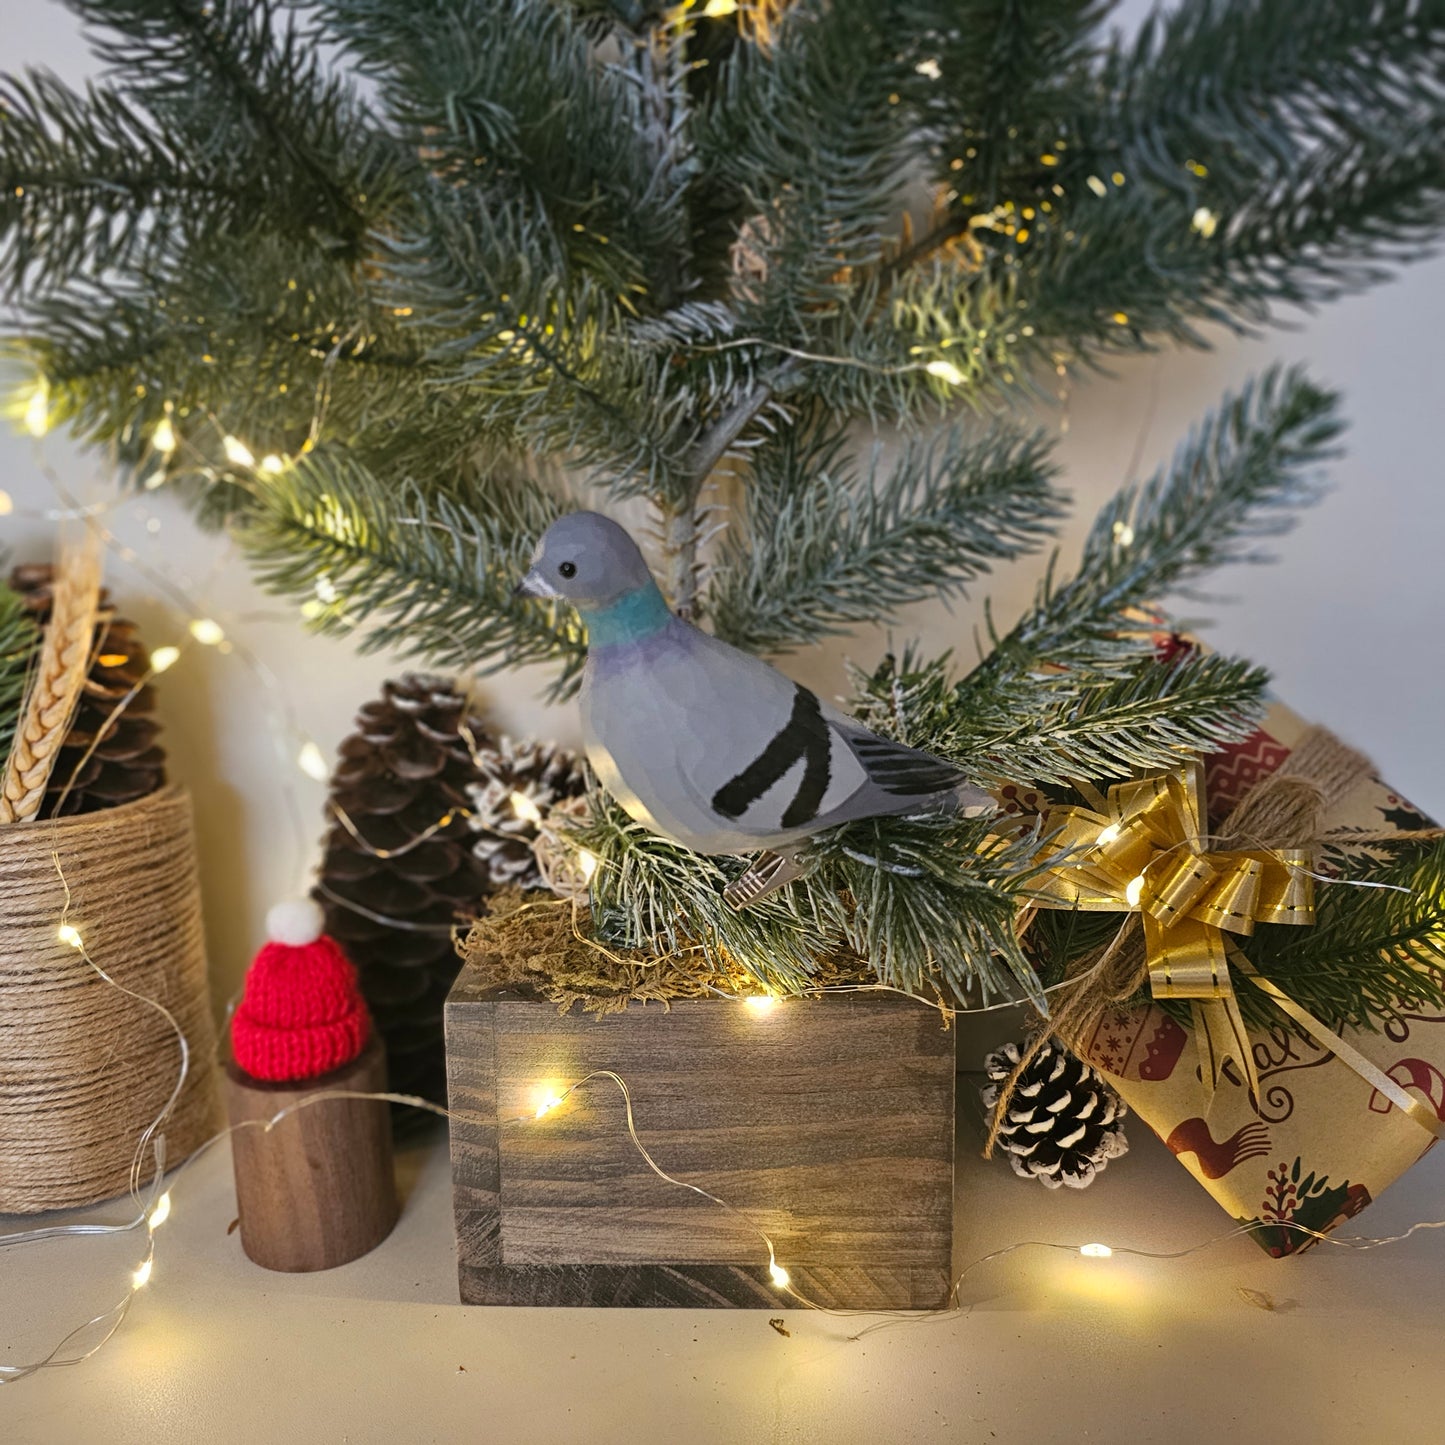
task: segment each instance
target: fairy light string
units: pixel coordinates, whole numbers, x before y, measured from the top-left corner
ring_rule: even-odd
[[[78,1364],[94,1356],[121,1328],[138,1294],[155,1278],[157,1233],[171,1217],[173,1193],[192,1167],[239,1128],[273,1129],[301,1111],[336,1099],[406,1105],[448,1120],[477,1117],[415,1096],[390,1092],[318,1091],[269,1117],[236,1123],[206,1139],[166,1180],[165,1127],[193,1067],[189,1042],[177,1019],[164,1004],[122,984],[91,953],[91,943],[70,918],[70,892],[58,854],[54,858],[65,898],[56,933],[104,983],[161,1015],[174,1033],[178,1053],[176,1082],[158,1114],[137,1138],[130,1174],[130,1195],[137,1208],[132,1218],[120,1223],[86,1222],[47,1226],[0,1235],[0,1250],[64,1238],[93,1238],[146,1230],[145,1250],[131,1273],[128,1290],[112,1306],[69,1330],[45,1356],[23,1365],[0,1364],[0,1383],[13,1383],[41,1370]],[[606,1068],[594,1070],[557,1092],[548,1092],[531,1111],[502,1121],[510,1127],[543,1127],[576,1092],[608,1082],[622,1095],[626,1138],[650,1171],[667,1185],[695,1194],[749,1229],[758,1238],[768,1280],[781,1296],[824,1315],[873,1318],[876,1323],[850,1337],[855,1340],[893,1323],[948,1320],[968,1311],[959,1299],[965,1280],[979,1268],[1023,1250],[1046,1250],[1102,1261],[1119,1256],[1158,1260],[1184,1259],[1252,1233],[1245,1224],[1181,1249],[1162,1251],[1100,1242],[1016,1241],[976,1258],[954,1278],[944,1309],[931,1311],[837,1309],[817,1303],[798,1285],[770,1234],[745,1211],[700,1185],[669,1174],[639,1135],[631,1089],[623,1075]],[[80,506],[48,468],[41,467],[66,507],[23,515],[50,521],[80,520],[97,532],[106,547],[143,574],[186,617],[186,641],[153,650],[149,671],[113,709],[108,722],[120,714],[148,680],[174,666],[194,645],[236,656],[260,682],[269,700],[273,735],[287,764],[316,779],[320,749],[298,726],[274,674],[250,650],[239,645],[180,587],[150,566],[107,525],[107,519],[130,498],[99,506]],[[1359,1251],[1401,1243],[1421,1231],[1445,1228],[1443,1219],[1419,1221],[1397,1234],[1383,1237],[1330,1235],[1290,1220],[1278,1225],[1316,1242]],[[822,987],[809,993],[884,991],[904,994],[940,1011],[946,1024],[958,1013],[984,1013],[1012,1005],[1009,1001],[984,1008],[956,1008],[879,983]],[[271,453],[259,461],[244,443],[226,434],[222,450],[232,464],[273,474],[286,464]],[[152,438],[156,451],[169,456],[180,443],[167,413]],[[966,379],[949,362],[935,361],[912,366],[954,386]],[[775,995],[764,993],[734,999],[752,1014],[765,1015],[781,1004]],[[284,790],[300,852],[308,850],[293,791]],[[534,802],[518,793],[510,799],[516,815],[533,823]],[[418,845],[460,815],[452,812],[403,849]],[[155,1167],[148,1196],[140,1188],[148,1149]],[[369,847],[352,820],[336,808],[339,821],[362,844]],[[589,854],[581,862],[588,877],[598,861]],[[1133,539],[1116,537],[1122,547]]]
[[[749,1228],[764,1247],[768,1279],[781,1295],[816,1313],[841,1318],[868,1317],[876,1323],[850,1336],[853,1341],[896,1323],[926,1323],[960,1317],[972,1308],[961,1302],[962,1285],[969,1275],[988,1264],[1024,1250],[1041,1250],[1103,1261],[1120,1256],[1165,1261],[1183,1259],[1251,1234],[1254,1226],[1245,1224],[1176,1250],[1151,1250],[1117,1243],[1020,1240],[988,1252],[968,1264],[954,1279],[944,1308],[933,1311],[841,1309],[816,1303],[797,1284],[768,1232],[747,1213],[711,1191],[666,1172],[640,1138],[628,1081],[613,1069],[593,1070],[558,1092],[545,1092],[535,1108],[501,1121],[512,1128],[543,1125],[573,1094],[599,1081],[611,1082],[623,1096],[626,1137],[652,1173],[666,1183],[699,1196]],[[81,1224],[54,1226],[0,1236],[0,1249],[62,1237],[131,1232],[144,1224],[147,1230],[146,1250],[133,1272],[127,1293],[113,1305],[70,1330],[46,1356],[24,1365],[0,1365],[0,1383],[15,1382],[40,1370],[77,1364],[95,1354],[119,1329],[139,1293],[154,1275],[157,1231],[171,1217],[173,1193],[187,1172],[217,1144],[242,1128],[258,1128],[268,1133],[303,1110],[336,1100],[404,1104],[446,1119],[475,1120],[477,1116],[408,1094],[324,1089],[291,1104],[266,1120],[240,1121],[212,1136],[178,1167],[167,1186],[158,1170],[150,1197],[134,1220],[118,1225]],[[1402,1242],[1423,1231],[1445,1228],[1445,1219],[1417,1221],[1394,1236],[1337,1236],[1288,1220],[1279,1225],[1313,1241],[1359,1252]],[[86,1331],[104,1327],[101,1337],[82,1351],[65,1353]],[[163,1156],[160,1139],[156,1139],[158,1164]]]

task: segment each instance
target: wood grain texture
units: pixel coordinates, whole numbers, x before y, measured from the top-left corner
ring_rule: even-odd
[[[552,1005],[511,993],[478,991],[465,969],[446,1006],[453,1170],[461,1295],[474,1303],[735,1306],[778,1307],[785,1299],[768,1279],[766,1253],[756,1232],[712,1203],[655,1177],[628,1138],[621,1094],[610,1080],[595,1080],[537,1121],[539,1100],[596,1069],[614,1069],[632,1089],[638,1133],[664,1170],[724,1198],[768,1232],[800,1292],[823,1305],[860,1308],[933,1308],[945,1303],[951,1256],[954,1048],[935,1011],[896,996],[854,995],[787,1001],[762,1017],[730,1000],[684,1001],[607,1016],[559,1015]]]
[[[290,1114],[269,1131],[245,1127],[231,1136],[242,1245],[251,1260],[274,1271],[306,1272],[332,1268],[363,1256],[388,1236],[400,1213],[393,1163],[390,1117],[386,1102],[332,1098]],[[227,1061],[226,1096],[231,1123],[267,1119],[311,1095],[331,1090],[373,1093],[386,1090],[385,1055],[376,1036],[350,1065],[321,1077],[297,1083],[271,1083],[255,1079]]]

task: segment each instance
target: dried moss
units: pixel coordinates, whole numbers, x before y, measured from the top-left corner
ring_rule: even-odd
[[[590,937],[588,911],[549,895],[510,888],[489,898],[490,914],[476,922],[457,948],[466,965],[476,970],[480,986],[524,988],[556,1004],[561,1013],[579,1004],[585,1012],[604,1014],[622,1011],[632,1003],[660,1002],[666,1007],[672,1000],[756,994],[763,988],[758,979],[742,967],[719,963],[697,946],[665,955],[609,947]],[[814,981],[819,988],[876,983],[876,977],[861,959],[843,953],[820,960]]]

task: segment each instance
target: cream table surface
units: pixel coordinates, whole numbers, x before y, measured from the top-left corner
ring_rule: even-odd
[[[780,1309],[787,1336],[770,1327],[768,1311],[510,1310],[457,1305],[447,1159],[440,1127],[400,1154],[406,1206],[395,1234],[369,1256],[330,1273],[283,1277],[250,1264],[228,1226],[235,1215],[229,1155],[221,1145],[176,1186],[171,1217],[158,1234],[154,1274],[119,1333],[90,1361],[0,1387],[0,1440],[7,1445],[229,1445],[418,1442],[767,1442],[1022,1441],[1201,1442],[1438,1442],[1445,1438],[1445,1229],[1366,1253],[1326,1247],[1292,1261],[1273,1261],[1243,1238],[1182,1260],[1094,1259],[1025,1249],[972,1270],[963,1286],[966,1314],[891,1323],[858,1337],[875,1320]],[[971,1083],[961,1077],[956,1249],[960,1266],[1015,1240],[1098,1241],[1168,1251],[1225,1232],[1231,1223],[1137,1120],[1132,1150],[1087,1191],[1050,1193],[980,1159]],[[134,1237],[58,1241],[0,1254],[0,1359],[27,1360],[121,1293],[142,1244]],[[1351,1225],[1351,1233],[1390,1234],[1419,1219],[1445,1217],[1445,1150],[1436,1151]]]

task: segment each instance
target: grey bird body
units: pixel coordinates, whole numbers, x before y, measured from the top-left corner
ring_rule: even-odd
[[[580,702],[587,755],[600,780],[635,821],[702,854],[739,854],[765,849],[784,853],[818,830],[858,818],[923,811],[978,811],[994,804],[949,763],[877,736],[761,660],[708,635],[670,612],[634,544],[622,528],[594,513],[575,513],[556,522],[541,542],[522,590],[572,599],[590,632]]]

